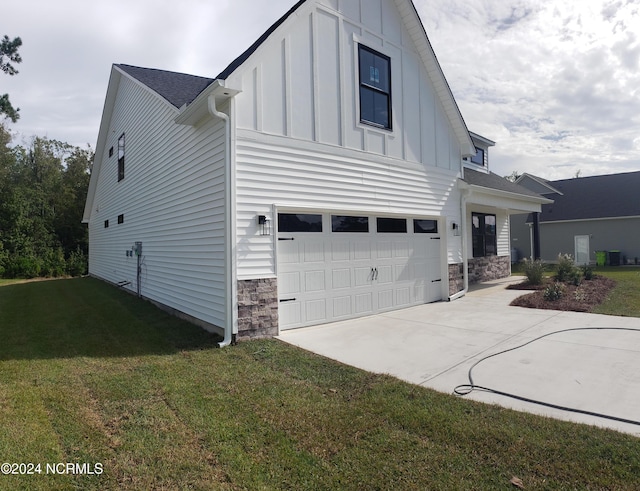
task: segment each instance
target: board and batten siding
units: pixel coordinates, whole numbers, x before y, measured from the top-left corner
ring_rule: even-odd
[[[236,134],[237,244],[238,278],[245,279],[275,276],[275,232],[277,217],[273,216],[273,205],[290,209],[329,210],[359,213],[397,214],[409,216],[441,218],[441,233],[446,241],[446,217],[451,217],[459,222],[460,212],[460,197],[456,186],[457,174],[451,171],[437,171],[425,165],[348,150],[337,151],[324,145],[307,143],[243,130]],[[272,218],[272,236],[261,236],[257,220],[259,213]],[[448,251],[451,259],[457,256],[460,246],[459,241],[452,241],[454,251]]]
[[[123,75],[120,82],[109,127],[94,204],[89,223],[90,242],[89,269],[91,274],[115,283],[130,282],[125,288],[136,291],[137,257],[127,254],[137,240],[143,242],[141,290],[143,296],[216,326],[225,326],[224,220],[225,214],[224,187],[224,123],[210,119],[196,127],[177,125],[174,120],[177,111],[164,100]],[[125,133],[125,178],[118,183],[118,138]],[[124,223],[118,225],[118,217],[124,214]],[[108,153],[112,146],[114,150],[112,158]],[[105,220],[109,220],[109,228],[104,227]]]
[[[427,165],[440,169],[460,171],[461,148],[416,47],[393,3],[385,0],[322,1],[303,4],[251,57],[228,78],[228,85],[242,87],[242,92],[236,96],[237,128],[349,149]],[[359,106],[358,44],[363,44],[389,57],[391,64],[392,131],[360,123]]]

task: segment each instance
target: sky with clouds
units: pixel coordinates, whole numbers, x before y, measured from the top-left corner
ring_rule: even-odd
[[[501,175],[525,171],[549,179],[556,179],[640,170],[640,0],[414,0],[432,45],[469,129],[497,142],[490,152],[490,169]],[[80,146],[95,145],[111,64],[122,63],[214,77],[294,4],[295,0],[59,0],[52,2],[21,0],[3,5],[2,35],[22,38],[20,73],[12,77],[0,73],[0,94],[9,93],[13,105],[20,108],[21,118],[17,124],[8,123],[17,143],[27,142],[33,136],[44,136]]]

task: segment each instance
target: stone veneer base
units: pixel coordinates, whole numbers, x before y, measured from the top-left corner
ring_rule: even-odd
[[[510,256],[488,256],[485,257],[469,259],[468,263],[469,275],[469,284],[471,284],[503,278],[510,276],[511,272]]]
[[[277,278],[267,278],[264,279],[238,280],[238,331],[237,340],[244,340],[277,336],[278,332],[278,305]]]

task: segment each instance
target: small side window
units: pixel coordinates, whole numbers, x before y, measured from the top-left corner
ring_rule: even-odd
[[[125,176],[125,134],[123,133],[118,140],[118,181],[123,180]]]
[[[119,214],[117,220],[118,224],[120,224],[124,223],[124,216],[123,214]]]

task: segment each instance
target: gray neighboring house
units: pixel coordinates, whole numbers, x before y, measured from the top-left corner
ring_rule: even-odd
[[[640,200],[638,194],[640,187],[640,172],[624,173],[550,181],[525,173],[516,180],[518,184],[550,199],[554,203],[544,204],[539,219],[540,241],[540,258],[546,261],[556,261],[559,253],[570,253],[578,264],[595,264],[597,260],[596,251],[606,251],[607,263],[636,264],[640,263]],[[533,214],[512,216],[511,225],[512,253],[516,251],[519,258],[532,257],[533,229]]]

